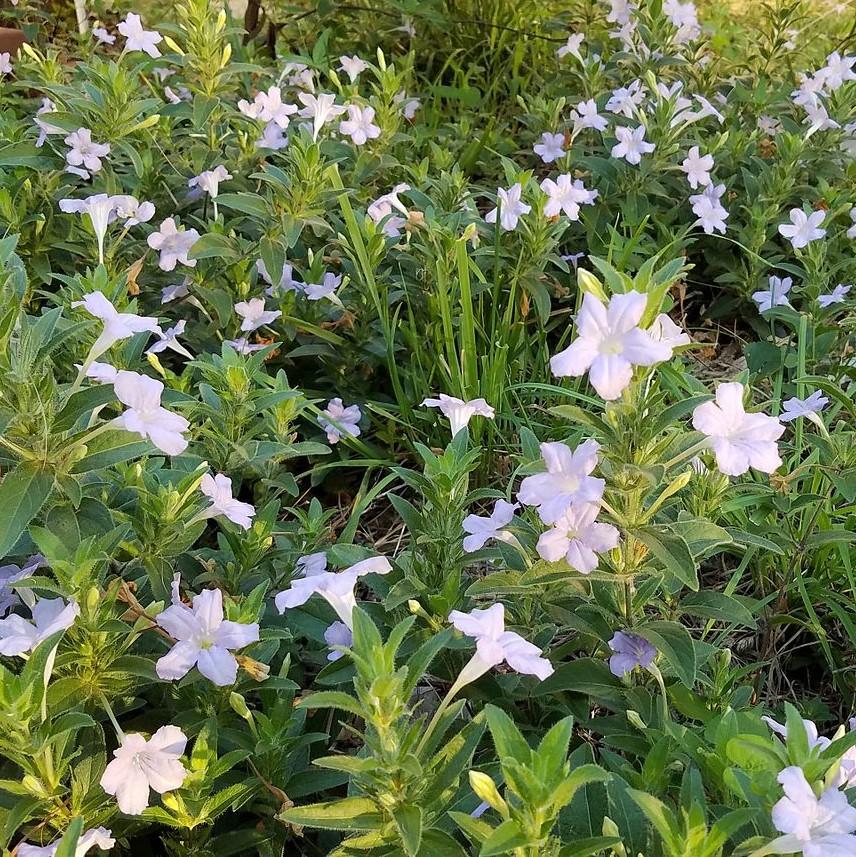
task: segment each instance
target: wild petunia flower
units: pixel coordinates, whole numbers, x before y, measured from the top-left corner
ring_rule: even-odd
[[[129,227],[150,221],[154,215],[156,210],[154,204],[147,201],[139,202],[134,196],[126,195],[119,195],[112,197],[115,202],[115,213],[117,217],[125,220],[124,227]]]
[[[0,75],[7,74],[12,74],[14,70],[14,67],[11,61],[11,54],[8,52],[2,52],[0,55]]]
[[[353,84],[362,72],[366,70],[371,66],[357,55],[348,56],[344,55],[339,57],[340,64],[338,70],[344,72],[348,75],[350,82]]]
[[[655,144],[644,141],[645,128],[642,124],[633,129],[623,126],[616,126],[615,131],[617,142],[610,152],[613,158],[624,158],[629,164],[637,165],[641,162],[642,154],[654,152]]]
[[[103,264],[104,258],[104,242],[109,224],[114,220],[118,197],[101,194],[97,194],[88,197],[84,200],[64,199],[59,201],[60,210],[66,213],[78,213],[87,215],[89,219],[96,237],[99,257],[99,264]]]
[[[848,238],[856,238],[856,206],[854,206],[850,209],[849,214],[852,224],[847,230],[846,234]]]
[[[103,827],[98,827],[86,831],[79,836],[72,857],[84,857],[94,846],[103,851],[111,849],[115,844],[115,840],[112,836],[111,830]],[[61,839],[47,846],[37,846],[26,843],[20,843],[15,850],[16,857],[55,857],[61,843]]]
[[[466,516],[462,523],[463,529],[468,535],[463,538],[463,550],[468,553],[480,550],[488,540],[510,541],[512,534],[503,528],[510,524],[514,518],[514,512],[519,507],[518,503],[511,504],[504,500],[498,499],[490,516],[480,516],[473,514]]]
[[[190,294],[188,286],[190,281],[187,278],[180,283],[169,286],[163,288],[161,294],[161,303],[165,304],[181,298],[186,297]]]
[[[789,213],[791,224],[779,224],[778,232],[790,241],[794,249],[800,249],[805,247],[813,241],[823,238],[826,234],[826,230],[819,227],[824,221],[826,214],[824,210],[813,211],[809,216],[802,209],[794,208]]]
[[[599,114],[596,102],[592,98],[578,103],[575,109],[571,110],[570,117],[574,126],[574,132],[577,133],[583,129],[590,128],[603,132],[608,128],[608,120]]]
[[[261,259],[256,260],[256,268],[259,274],[270,286],[265,292],[268,296],[274,296],[281,293],[295,292],[299,292],[303,290],[304,284],[294,278],[292,265],[284,263],[282,269],[282,273],[278,284],[274,285],[271,276],[266,267],[265,262]]]
[[[793,282],[791,277],[780,278],[774,275],[768,279],[769,286],[767,290],[759,291],[753,293],[752,298],[757,305],[759,312],[765,312],[777,306],[791,306],[787,298],[787,296],[791,289]]]
[[[298,113],[301,117],[312,119],[312,130],[313,140],[317,141],[320,131],[329,121],[345,112],[345,107],[335,104],[335,95],[323,93],[316,96],[311,93],[302,92],[298,94],[298,98],[304,106]]]
[[[557,217],[561,211],[572,221],[578,220],[581,204],[593,204],[598,195],[598,190],[590,191],[585,188],[581,180],[573,180],[570,174],[561,174],[555,180],[548,178],[541,182],[541,189],[548,195],[549,199],[545,204],[543,212],[546,217]]]
[[[369,106],[361,108],[357,105],[352,104],[347,106],[348,119],[340,122],[339,129],[340,133],[350,137],[354,145],[363,145],[370,139],[377,139],[381,134],[381,128],[374,123],[375,111],[373,107]]]
[[[82,307],[89,313],[103,322],[104,326],[102,331],[91,348],[86,359],[87,365],[106,352],[116,342],[129,338],[138,333],[146,331],[160,334],[161,332],[157,319],[134,314],[118,312],[110,301],[98,290],[85,295],[81,301],[72,302],[72,307]]]
[[[26,620],[20,616],[14,614],[0,620],[0,655],[13,656],[23,656],[32,651],[42,642],[55,634],[72,626],[80,611],[79,605],[71,599],[67,604],[61,597],[56,599],[37,599],[31,610],[31,620]]]
[[[773,473],[782,464],[776,442],[785,430],[777,418],[760,413],[746,413],[743,403],[744,387],[739,382],[719,384],[716,391],[716,402],[704,402],[693,410],[693,427],[708,437],[720,471],[726,475],[737,476],[747,472],[750,467],[765,473]]]
[[[449,620],[457,630],[476,640],[476,653],[463,669],[455,683],[457,687],[474,681],[493,667],[505,661],[512,669],[523,674],[533,675],[543,681],[554,672],[551,662],[542,656],[541,649],[526,640],[515,632],[505,630],[503,603],[497,603],[484,610],[475,609],[467,613],[455,610],[450,613]]]
[[[331,649],[327,656],[327,660],[333,662],[343,657],[343,653],[332,648],[333,646],[348,647],[353,646],[353,635],[351,629],[344,623],[340,621],[335,621],[328,626],[324,633],[324,640]]]
[[[438,398],[427,398],[421,403],[423,407],[439,408],[443,415],[449,419],[453,439],[459,431],[466,427],[473,416],[482,416],[488,419],[494,419],[495,411],[483,398],[479,398],[467,401],[441,393]]]
[[[649,335],[656,341],[663,343],[674,349],[682,346],[691,344],[692,341],[689,335],[665,313],[660,313],[655,319],[648,331]]]
[[[322,411],[318,417],[318,422],[325,431],[329,443],[333,444],[338,443],[343,434],[355,437],[361,435],[361,430],[358,424],[363,415],[358,405],[344,406],[342,399],[337,397],[330,400],[326,409]]]
[[[221,515],[245,530],[249,530],[252,525],[252,520],[256,513],[254,505],[234,499],[232,492],[232,482],[230,478],[222,474],[217,474],[213,477],[209,474],[205,474],[200,483],[200,491],[211,500],[211,505],[196,516],[194,520],[201,520]]]
[[[35,115],[33,120],[40,132],[35,145],[39,148],[43,146],[46,141],[49,134],[64,134],[65,130],[49,123],[45,119],[39,118],[48,114],[56,112],[56,106],[53,101],[46,97],[41,99],[41,104]]]
[[[692,189],[711,184],[710,171],[714,166],[714,161],[713,156],[708,154],[701,157],[698,146],[694,146],[689,149],[687,158],[682,162],[681,167],[682,171],[686,174],[689,185]]]
[[[779,416],[780,422],[789,422],[801,417],[806,417],[819,424],[823,424],[817,415],[829,404],[829,399],[820,391],[816,391],[803,400],[796,397],[786,400],[783,404],[783,411]]]
[[[199,232],[194,228],[186,229],[177,227],[174,218],[170,217],[162,221],[158,230],[147,237],[147,242],[149,247],[159,252],[159,267],[166,272],[173,271],[178,263],[191,267],[196,267],[197,259],[190,259],[188,255],[194,245],[200,238]]]
[[[283,132],[281,128],[274,122],[269,122],[265,126],[260,137],[256,140],[255,144],[256,148],[277,151],[287,147],[289,142],[288,138]]]
[[[238,353],[246,355],[263,349],[267,346],[262,343],[252,343],[245,337],[240,337],[230,340],[224,340],[224,343],[232,348]]]
[[[723,207],[720,200],[725,190],[725,184],[715,185],[711,183],[704,188],[703,192],[689,197],[693,212],[698,218],[694,224],[700,226],[707,235],[719,230],[723,235],[727,229],[725,221],[729,215],[728,211]]]
[[[109,364],[93,361],[86,370],[85,376],[101,384],[107,383],[112,385],[115,381],[119,370]],[[76,368],[81,369],[82,367],[75,363]]]
[[[207,193],[213,199],[217,198],[219,191],[219,183],[232,179],[233,177],[223,165],[219,165],[211,170],[207,170],[189,180],[188,185],[189,188],[198,188],[202,191]]]
[[[846,82],[856,80],[856,73],[853,68],[856,63],[856,56],[848,55],[842,56],[838,51],[834,51],[827,56],[826,65],[817,72],[818,76],[822,78],[825,88],[834,91],[838,89]]]
[[[259,625],[255,623],[240,623],[224,619],[222,592],[218,589],[206,589],[193,597],[191,609],[180,600],[180,574],[175,574],[172,586],[172,604],[156,617],[156,623],[177,641],[170,651],[156,662],[156,673],[163,680],[177,680],[182,678],[196,665],[201,674],[218,686],[232,685],[236,681],[238,664],[231,650],[240,649],[259,640]]]
[[[186,748],[187,737],[177,726],[168,725],[159,728],[149,740],[139,733],[124,734],[121,739],[121,744],[113,753],[114,758],[107,766],[99,782],[105,793],[116,796],[119,809],[127,815],[140,815],[148,806],[150,788],[161,795],[180,788],[188,774],[180,760]]]
[[[626,293],[613,295],[607,307],[590,293],[586,293],[577,320],[577,337],[568,348],[552,357],[550,363],[553,374],[558,377],[579,376],[588,373],[590,382],[600,396],[607,401],[617,399],[632,380],[633,366],[650,366],[671,358],[673,349],[665,342],[658,342],[647,332],[637,327],[646,309],[647,296],[641,292],[631,291]]]
[[[597,568],[599,554],[617,547],[619,540],[619,532],[614,526],[596,521],[599,510],[597,502],[572,505],[553,523],[553,528],[540,536],[537,545],[537,553],[544,559],[550,562],[556,562],[564,558],[570,567],[583,574],[589,574]]]
[[[305,565],[305,576],[294,579],[289,588],[277,594],[275,598],[275,606],[281,614],[287,609],[301,606],[315,593],[325,598],[345,625],[352,630],[353,625],[352,614],[356,604],[354,588],[359,577],[369,573],[385,575],[393,569],[386,557],[378,556],[361,561],[340,572],[330,572],[314,565]]]
[[[70,167],[80,171],[76,174],[84,173],[84,178],[88,178],[90,173],[97,173],[102,167],[101,158],[109,154],[111,150],[109,144],[99,144],[92,141],[92,132],[84,127],[65,136],[64,142],[70,148],[66,155],[66,162]]]
[[[37,554],[30,557],[22,566],[11,564],[0,566],[0,617],[4,616],[10,609],[16,606],[23,600],[31,610],[36,602],[36,597],[28,590],[22,587],[20,597],[12,585],[32,576],[34,572],[46,564],[43,555]]]
[[[253,298],[248,301],[242,301],[234,304],[235,313],[243,319],[240,329],[245,332],[251,332],[262,326],[269,324],[281,316],[281,311],[265,311],[265,302],[263,298]]]
[[[814,722],[804,718],[802,721],[808,742],[809,750],[816,749],[822,752],[833,742],[830,739],[819,735],[819,730]],[[787,739],[788,733],[787,726],[768,716],[762,716],[761,720],[766,723],[773,732],[779,735],[784,739]]]
[[[633,118],[637,109],[642,104],[647,90],[638,78],[627,87],[621,87],[614,90],[604,108],[609,112],[621,115],[629,119]]]
[[[409,184],[401,183],[394,186],[392,191],[381,196],[369,205],[367,209],[367,216],[377,225],[383,224],[383,233],[390,237],[398,237],[401,233],[401,229],[405,224],[409,209],[398,199],[398,195],[411,189]],[[392,215],[395,210],[406,216],[404,218]]]
[[[314,301],[320,300],[324,298],[328,298],[332,299],[336,291],[342,283],[343,276],[334,274],[333,272],[326,272],[323,276],[321,284],[311,283],[307,283],[303,284],[303,290],[306,296],[307,300]]]
[[[114,420],[114,424],[123,429],[149,439],[158,449],[169,455],[178,455],[188,447],[188,441],[182,436],[190,427],[189,422],[183,417],[161,407],[161,397],[165,385],[157,380],[131,371],[121,370],[117,374],[114,384],[114,390],[117,397],[127,408],[121,415]]]
[[[291,104],[287,104],[282,101],[281,88],[272,85],[266,92],[257,92],[252,103],[242,99],[237,103],[240,112],[252,119],[257,119],[269,124],[273,123],[282,130],[286,129],[290,122],[290,116],[298,112],[298,106]]]
[[[141,50],[153,58],[161,57],[161,53],[157,46],[163,38],[158,31],[148,31],[144,29],[139,15],[135,13],[128,13],[124,21],[119,23],[118,28],[119,33],[127,39],[124,50],[129,52]]]
[[[534,153],[538,155],[544,163],[551,163],[563,157],[566,153],[564,146],[564,135],[560,133],[553,134],[553,133],[546,132],[541,135],[541,142],[534,145],[533,149]]]
[[[531,212],[531,207],[521,201],[522,186],[519,182],[506,189],[498,188],[497,193],[501,205],[489,212],[484,219],[489,223],[495,223],[497,218],[497,212],[501,207],[500,223],[503,230],[510,231],[515,229],[521,215]]]
[[[114,44],[116,40],[116,36],[111,34],[108,30],[102,27],[95,27],[92,31],[93,37],[101,44],[106,44],[110,45]]]
[[[652,664],[657,654],[656,648],[645,638],[627,631],[617,631],[607,644],[614,653],[610,658],[609,665],[611,673],[618,677],[622,677],[637,667],[644,669]]]
[[[546,472],[526,477],[522,480],[517,496],[518,500],[525,505],[535,506],[542,521],[547,524],[553,524],[574,504],[600,503],[605,489],[605,480],[590,475],[597,466],[599,445],[596,441],[590,439],[583,442],[573,451],[563,442],[547,442],[540,444],[541,455],[547,468]]]
[[[557,49],[557,55],[560,60],[566,56],[570,55],[582,62],[583,58],[580,52],[585,37],[583,33],[579,33],[569,35],[566,43]]]
[[[772,823],[783,835],[767,845],[763,850],[768,854],[802,854],[806,857],[848,857],[856,853],[856,808],[851,807],[844,792],[835,787],[826,788],[818,798],[800,767],[790,766],[780,772],[777,778],[784,791],[784,795],[772,808]]]
[[[182,318],[173,326],[163,331],[158,332],[159,340],[151,345],[147,350],[145,354],[156,354],[168,349],[172,350],[192,360],[193,356],[178,340],[178,336],[183,335],[186,325],[186,321]]]
[[[408,98],[405,90],[400,90],[393,98],[393,103],[401,106],[401,112],[405,119],[412,120],[418,110],[421,106],[419,99],[413,98]]]
[[[844,302],[848,293],[851,291],[852,287],[851,285],[838,284],[831,293],[818,296],[818,303],[821,308],[827,308],[832,305]]]

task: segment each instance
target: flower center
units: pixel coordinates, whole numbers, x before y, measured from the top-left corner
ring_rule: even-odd
[[[617,336],[607,336],[601,343],[599,347],[599,353],[606,355],[617,355],[622,353],[624,349],[623,343],[621,338]]]

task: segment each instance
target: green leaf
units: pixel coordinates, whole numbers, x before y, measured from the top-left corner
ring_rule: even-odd
[[[516,821],[509,819],[495,829],[483,844],[478,857],[492,857],[505,854],[515,849],[529,845],[529,839]]]
[[[413,805],[402,805],[395,808],[392,813],[393,819],[400,836],[402,845],[408,857],[416,857],[421,845],[422,838],[423,816],[421,808]]]
[[[77,816],[71,821],[56,850],[54,857],[75,857],[78,841],[83,830],[84,820],[82,816]]]
[[[667,621],[652,621],[636,627],[632,630],[646,639],[656,647],[681,682],[691,688],[695,680],[697,668],[694,643],[692,638],[686,628],[678,623]]]
[[[616,845],[620,844],[620,839],[613,837],[599,836],[601,837],[592,837],[576,840],[573,844],[565,846],[559,851],[559,857],[590,857],[608,849]]]
[[[366,797],[350,797],[344,799],[291,808],[277,815],[278,819],[290,824],[323,829],[345,831],[362,830],[366,831],[380,829],[383,819],[374,802]]]
[[[36,463],[27,461],[20,464],[5,476],[0,484],[0,508],[3,512],[0,516],[0,557],[9,554],[20,537],[44,505],[51,493],[54,482],[53,475],[40,468]]]
[[[663,839],[669,853],[679,853],[680,849],[681,831],[672,811],[661,801],[649,794],[635,789],[628,789],[628,794],[642,810]]]
[[[689,594],[680,602],[680,609],[682,613],[713,619],[725,623],[737,623],[754,629],[758,626],[755,618],[745,605],[738,600],[723,593],[711,590],[706,590]]]
[[[523,765],[529,764],[532,753],[524,737],[506,712],[496,706],[488,704],[484,710],[495,746],[501,762],[507,759],[512,759]]]
[[[149,441],[141,439],[136,433],[118,430],[107,432],[93,440],[87,447],[86,455],[74,464],[71,472],[80,473],[108,467],[150,454],[157,454],[158,450]]]
[[[326,708],[342,710],[360,717],[365,717],[365,712],[357,699],[342,691],[321,691],[311,693],[301,699],[300,706],[310,709],[317,709]]]
[[[695,560],[685,540],[665,526],[653,525],[635,530],[632,534],[646,545],[651,553],[660,563],[663,569],[691,589],[697,591],[699,587]]]
[[[218,206],[228,208],[246,214],[265,219],[271,218],[271,213],[270,208],[266,200],[256,194],[246,193],[229,193],[219,194],[217,197]]]

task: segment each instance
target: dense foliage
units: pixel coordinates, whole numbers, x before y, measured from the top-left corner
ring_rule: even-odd
[[[34,0],[19,0],[3,16],[30,40],[16,54],[0,53],[0,711],[0,850],[22,857],[110,854],[658,857],[856,856],[856,535],[856,372],[851,346],[856,227],[856,23],[848,6],[784,1],[739,13],[682,2],[510,2],[251,3],[242,22],[216,0],[118,11],[77,1],[77,20]]]

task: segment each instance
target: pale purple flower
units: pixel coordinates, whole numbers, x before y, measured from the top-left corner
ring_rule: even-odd
[[[321,129],[332,119],[339,116],[345,112],[345,107],[335,104],[335,95],[324,93],[317,95],[310,93],[302,92],[298,94],[298,98],[304,106],[299,112],[300,117],[311,119],[313,140],[317,141]]]
[[[362,72],[366,70],[371,66],[357,55],[348,56],[344,55],[339,57],[340,64],[338,70],[344,72],[348,75],[350,82],[354,83]]]
[[[856,73],[853,68],[856,63],[856,56],[846,55],[842,57],[838,51],[834,51],[828,55],[826,65],[816,73],[822,78],[825,88],[834,91],[838,89],[846,82],[856,80]]]
[[[297,105],[283,103],[281,89],[276,86],[272,86],[265,92],[257,92],[252,103],[242,100],[237,103],[240,112],[252,119],[257,119],[266,123],[273,123],[283,130],[287,128],[290,122],[290,116],[298,112]]]
[[[205,473],[200,483],[200,491],[211,500],[211,505],[196,516],[195,520],[202,520],[221,515],[245,530],[249,530],[252,525],[252,519],[256,513],[254,505],[234,499],[232,492],[232,480],[221,473],[214,476]]]
[[[471,418],[478,415],[493,420],[495,416],[495,410],[482,398],[465,401],[459,398],[440,393],[438,398],[427,398],[421,403],[423,407],[439,408],[443,415],[449,419],[453,439],[457,433],[467,426]]]
[[[344,653],[331,647],[351,647],[353,644],[353,635],[351,629],[343,622],[339,621],[335,621],[326,628],[324,634],[325,641],[331,649],[327,656],[328,661],[333,662],[343,657]]]
[[[343,275],[337,275],[332,272],[326,272],[323,276],[321,284],[311,283],[304,283],[303,287],[307,300],[316,301],[326,298],[331,298],[342,283]]]
[[[374,123],[375,111],[371,106],[362,107],[350,103],[347,108],[348,119],[341,121],[339,127],[339,132],[350,137],[354,145],[359,146],[363,145],[370,139],[377,139],[381,134],[381,128]]]
[[[541,135],[541,142],[536,144],[533,148],[534,153],[538,155],[544,163],[550,163],[563,157],[566,153],[564,147],[564,135],[560,133],[553,134],[553,133],[546,132]]]
[[[519,507],[518,503],[511,504],[504,500],[498,499],[490,516],[480,516],[473,514],[466,516],[462,523],[463,529],[468,535],[463,538],[463,550],[468,553],[479,550],[490,540],[509,541],[512,536],[510,532],[504,529],[513,521],[515,510]]]
[[[381,196],[369,205],[367,209],[367,216],[377,225],[383,224],[383,233],[390,237],[399,237],[401,229],[405,224],[408,211],[405,205],[398,199],[398,195],[411,189],[409,184],[401,183],[394,186],[393,190]],[[394,216],[393,211],[399,211],[405,218]]]
[[[41,554],[36,554],[27,559],[23,566],[12,564],[0,566],[0,617],[4,616],[10,609],[18,605],[23,598],[31,609],[36,603],[35,597],[27,589],[23,589],[20,597],[12,585],[32,576],[35,571],[47,565],[44,558]]]
[[[265,348],[266,344],[256,343],[250,343],[246,337],[239,337],[232,340],[224,340],[224,342],[236,351],[241,354],[247,355]]]
[[[703,192],[689,197],[693,212],[698,218],[693,225],[700,225],[706,234],[711,234],[715,231],[719,231],[724,234],[726,230],[726,225],[725,221],[729,215],[728,211],[723,207],[720,201],[725,189],[725,184],[715,185],[711,183],[704,188]]]
[[[607,644],[614,653],[609,660],[610,671],[617,677],[622,677],[637,667],[644,669],[651,665],[656,657],[657,651],[655,647],[643,637],[626,631],[617,631]]]
[[[787,296],[791,289],[793,283],[791,277],[787,277],[781,278],[772,274],[768,279],[769,286],[767,290],[759,291],[752,294],[752,298],[755,302],[758,308],[759,312],[765,312],[777,306],[790,306]]]
[[[823,238],[826,234],[826,230],[819,227],[824,221],[826,214],[824,210],[813,211],[809,216],[802,209],[794,208],[789,212],[790,224],[780,224],[777,231],[790,241],[794,249],[800,249],[805,247],[813,241]]]
[[[80,172],[94,173],[99,172],[102,166],[101,158],[109,154],[111,150],[109,144],[99,144],[92,141],[92,133],[89,129],[80,128],[76,131],[72,132],[65,137],[64,142],[69,148],[66,157],[67,164],[74,168],[85,168]]]
[[[184,417],[164,409],[161,405],[161,398],[165,385],[157,380],[131,371],[119,370],[114,383],[114,390],[117,398],[128,408],[112,422],[120,428],[149,439],[158,449],[169,455],[178,455],[186,449],[188,442],[182,435],[189,429],[190,425]]]
[[[329,444],[334,444],[338,442],[343,434],[356,437],[362,433],[358,424],[363,415],[358,405],[344,406],[342,399],[337,397],[330,400],[326,409],[320,412],[318,423],[325,430]]]
[[[819,730],[814,722],[803,718],[802,721],[810,750],[817,749],[820,753],[832,744],[830,739],[823,736],[819,736]],[[773,732],[779,735],[786,740],[788,736],[788,731],[787,726],[768,716],[762,716],[761,720],[766,723]]]
[[[128,13],[124,21],[118,24],[118,32],[127,39],[124,50],[128,52],[137,51],[142,51],[154,58],[160,57],[161,53],[157,46],[163,38],[158,31],[148,31],[144,29],[139,15],[135,13]]]
[[[579,219],[580,206],[584,204],[593,204],[598,194],[598,190],[590,191],[585,188],[581,180],[573,180],[570,174],[561,174],[555,180],[548,178],[541,181],[541,189],[549,198],[544,207],[543,212],[546,217],[557,217],[562,211],[570,220],[575,221]]]
[[[224,181],[231,180],[233,177],[223,165],[219,165],[211,170],[207,170],[189,180],[188,185],[189,188],[198,188],[202,191],[208,193],[213,200],[217,198],[219,191],[219,184]]]
[[[84,857],[94,846],[103,852],[110,849],[116,844],[110,829],[102,827],[86,830],[78,839],[72,857]],[[16,857],[55,857],[61,843],[61,838],[47,846],[37,846],[26,843],[19,843],[15,851]]]
[[[608,120],[599,114],[596,102],[592,98],[578,103],[575,109],[571,110],[570,117],[574,125],[574,130],[576,134],[581,130],[587,128],[592,128],[601,132],[605,131],[608,126]]]
[[[106,352],[115,343],[145,331],[160,333],[160,328],[156,318],[138,316],[132,313],[119,313],[110,301],[99,290],[83,295],[83,299],[72,303],[72,307],[82,307],[89,313],[103,322],[104,328],[90,350],[87,361],[93,361]]]
[[[119,195],[112,198],[115,202],[115,213],[117,217],[125,220],[125,227],[130,227],[150,221],[154,215],[156,210],[153,203],[145,201],[141,203],[133,196],[127,195]]]
[[[270,286],[265,292],[267,295],[272,296],[282,293],[295,292],[299,292],[303,290],[304,284],[293,278],[293,268],[289,263],[284,263],[282,269],[282,273],[278,284],[274,285],[270,274],[267,269],[263,260],[259,258],[256,263],[256,268],[259,274]]]
[[[237,302],[234,306],[236,314],[242,318],[240,330],[247,333],[269,324],[281,316],[281,311],[266,311],[264,298],[253,298],[248,301]]]
[[[95,27],[92,31],[93,37],[101,44],[105,44],[110,45],[114,44],[116,40],[116,36],[111,34],[108,30],[102,27]]]
[[[13,73],[14,69],[11,59],[11,54],[8,52],[2,52],[0,55],[0,75]]]
[[[638,107],[642,104],[647,90],[638,78],[627,87],[616,88],[604,108],[609,112],[621,115],[628,119],[633,118]]]
[[[408,120],[412,120],[418,110],[421,106],[419,99],[407,97],[405,90],[400,90],[393,98],[393,103],[401,106],[402,115]]]
[[[88,197],[84,200],[64,199],[59,201],[59,207],[65,213],[76,213],[85,214],[89,219],[96,237],[98,250],[99,264],[103,264],[104,258],[104,242],[109,224],[114,220],[118,197],[105,194],[96,194]]]
[[[540,536],[537,545],[537,551],[540,557],[552,563],[564,559],[570,567],[583,574],[589,574],[597,568],[599,554],[617,547],[619,540],[619,532],[614,526],[596,521],[599,510],[598,503],[572,504],[553,524],[553,528]]]
[[[759,130],[764,134],[770,137],[774,137],[784,130],[783,125],[776,118],[766,115],[760,115],[757,120],[756,124]]]
[[[716,391],[716,401],[701,404],[693,411],[693,427],[709,438],[720,471],[727,475],[743,475],[750,467],[765,473],[774,473],[782,463],[778,452],[777,441],[785,429],[778,419],[761,413],[746,413],[743,403],[744,386],[735,382],[719,384]]]
[[[574,57],[582,63],[583,59],[580,50],[585,38],[584,33],[578,33],[569,35],[566,43],[557,49],[557,55],[560,60],[569,55]]]
[[[642,155],[654,151],[655,144],[644,141],[645,127],[640,125],[633,129],[623,126],[616,126],[615,131],[617,142],[610,152],[613,158],[624,158],[629,164],[638,165],[641,161]]]
[[[516,229],[520,217],[532,211],[530,206],[522,202],[522,185],[518,182],[507,189],[497,188],[497,195],[501,204],[489,212],[484,219],[489,223],[495,223],[497,218],[497,211],[501,209],[500,214],[500,224],[503,230],[508,231]]]
[[[31,619],[27,620],[18,615],[14,614],[0,620],[0,655],[11,656],[23,656],[33,651],[39,644],[53,635],[72,626],[80,613],[80,606],[72,599],[67,603],[61,598],[55,599],[37,599],[31,609]]]
[[[39,135],[35,145],[39,148],[43,146],[49,134],[61,134],[65,133],[64,129],[58,127],[50,124],[40,117],[56,112],[56,106],[53,101],[46,97],[42,99],[39,109],[37,110],[33,121],[39,130]]]
[[[162,296],[161,303],[164,304],[187,296],[190,294],[188,286],[190,281],[186,278],[183,282],[162,288]]]
[[[269,122],[265,126],[260,137],[256,140],[255,145],[257,148],[277,151],[287,147],[289,140],[277,123],[273,122]]]
[[[691,344],[692,341],[689,335],[665,313],[660,313],[654,320],[648,330],[649,335],[656,341],[663,343],[674,349],[686,345]]]
[[[713,155],[708,154],[701,157],[698,146],[694,146],[689,149],[687,158],[682,162],[681,167],[682,171],[686,174],[688,183],[693,190],[700,186],[708,186],[711,182],[709,171],[713,169],[714,165]]]
[[[191,267],[196,267],[197,259],[190,259],[188,255],[194,245],[200,238],[199,232],[194,228],[186,229],[177,227],[174,218],[170,217],[162,221],[158,230],[148,236],[147,241],[149,247],[159,252],[159,267],[166,272],[173,271],[178,263]]]
[[[86,370],[85,376],[95,381],[100,384],[114,384],[119,370],[109,364],[93,361]],[[76,368],[80,369],[83,367],[75,363]]]
[[[816,391],[803,400],[796,397],[790,398],[783,403],[783,411],[779,416],[780,422],[789,422],[801,417],[806,417],[816,422],[820,422],[818,415],[829,403],[829,399],[820,391]]]
[[[837,284],[831,293],[818,296],[818,303],[821,308],[827,308],[832,305],[844,302],[848,293],[852,290],[852,285]]]
[[[178,340],[178,336],[183,335],[187,322],[183,319],[177,322],[174,326],[168,328],[164,331],[158,332],[159,340],[151,345],[147,350],[145,354],[155,354],[160,353],[167,349],[172,350],[192,360],[193,356]]]

